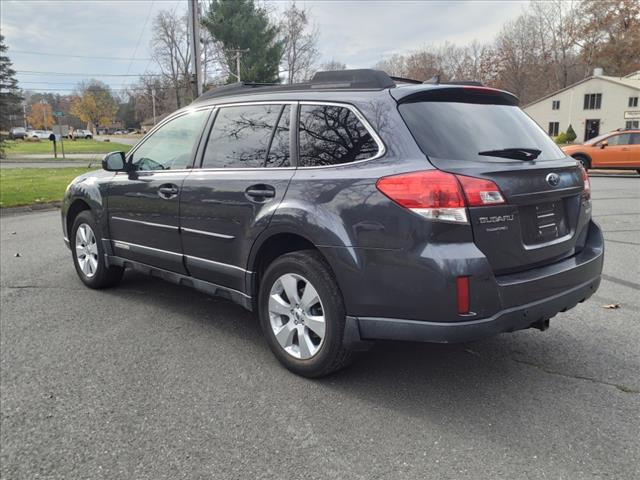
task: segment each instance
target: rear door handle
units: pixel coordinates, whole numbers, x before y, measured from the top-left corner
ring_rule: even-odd
[[[246,196],[255,201],[264,201],[267,199],[275,197],[275,189],[272,185],[259,184],[248,187],[245,191]]]
[[[166,199],[170,199],[174,198],[178,195],[179,191],[178,186],[174,184],[162,184],[158,189],[158,194],[161,198]]]

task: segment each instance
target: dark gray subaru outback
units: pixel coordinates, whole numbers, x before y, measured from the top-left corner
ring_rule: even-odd
[[[531,327],[546,330],[550,318],[589,298],[598,288],[603,261],[603,235],[591,218],[590,180],[577,162],[563,153],[517,105],[517,98],[506,92],[473,84],[429,84],[392,78],[377,70],[319,72],[310,83],[290,86],[236,85],[215,89],[163,121],[126,155],[120,151],[106,155],[102,171],[79,176],[67,189],[62,210],[63,232],[81,280],[92,289],[116,285],[126,267],[229,299],[258,314],[266,339],[278,359],[290,370],[308,377],[322,376],[347,364],[353,351],[366,349],[376,339],[434,342],[458,342]]]

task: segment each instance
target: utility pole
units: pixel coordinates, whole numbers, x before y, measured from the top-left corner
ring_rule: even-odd
[[[152,103],[153,117],[154,127],[156,124],[156,92],[155,88],[152,88],[151,95],[152,93]]]
[[[188,9],[190,45],[192,54],[192,59],[191,63],[192,71],[193,93],[195,99],[202,94],[202,82],[200,36],[200,24],[198,0],[187,0],[188,4]]]
[[[26,104],[24,103],[22,104],[23,112],[23,120],[25,131],[27,128],[27,123],[26,108]]]
[[[241,83],[241,55],[250,51],[249,47],[246,49],[230,49],[229,52],[231,53],[235,53],[236,55],[236,73],[237,81]]]

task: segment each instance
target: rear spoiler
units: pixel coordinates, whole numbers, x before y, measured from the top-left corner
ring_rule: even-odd
[[[437,88],[417,89],[403,89],[393,90],[392,94],[399,104],[406,103],[425,102],[429,101],[434,102],[452,102],[517,106],[519,105],[519,101],[518,97],[506,91],[483,86],[471,85],[443,85]]]

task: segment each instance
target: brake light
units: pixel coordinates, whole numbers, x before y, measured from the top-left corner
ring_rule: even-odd
[[[455,223],[468,223],[467,206],[481,206],[505,203],[503,196],[495,183],[487,180],[447,173],[438,170],[407,173],[380,178],[376,185],[379,190],[393,201],[406,208],[429,219]]]

